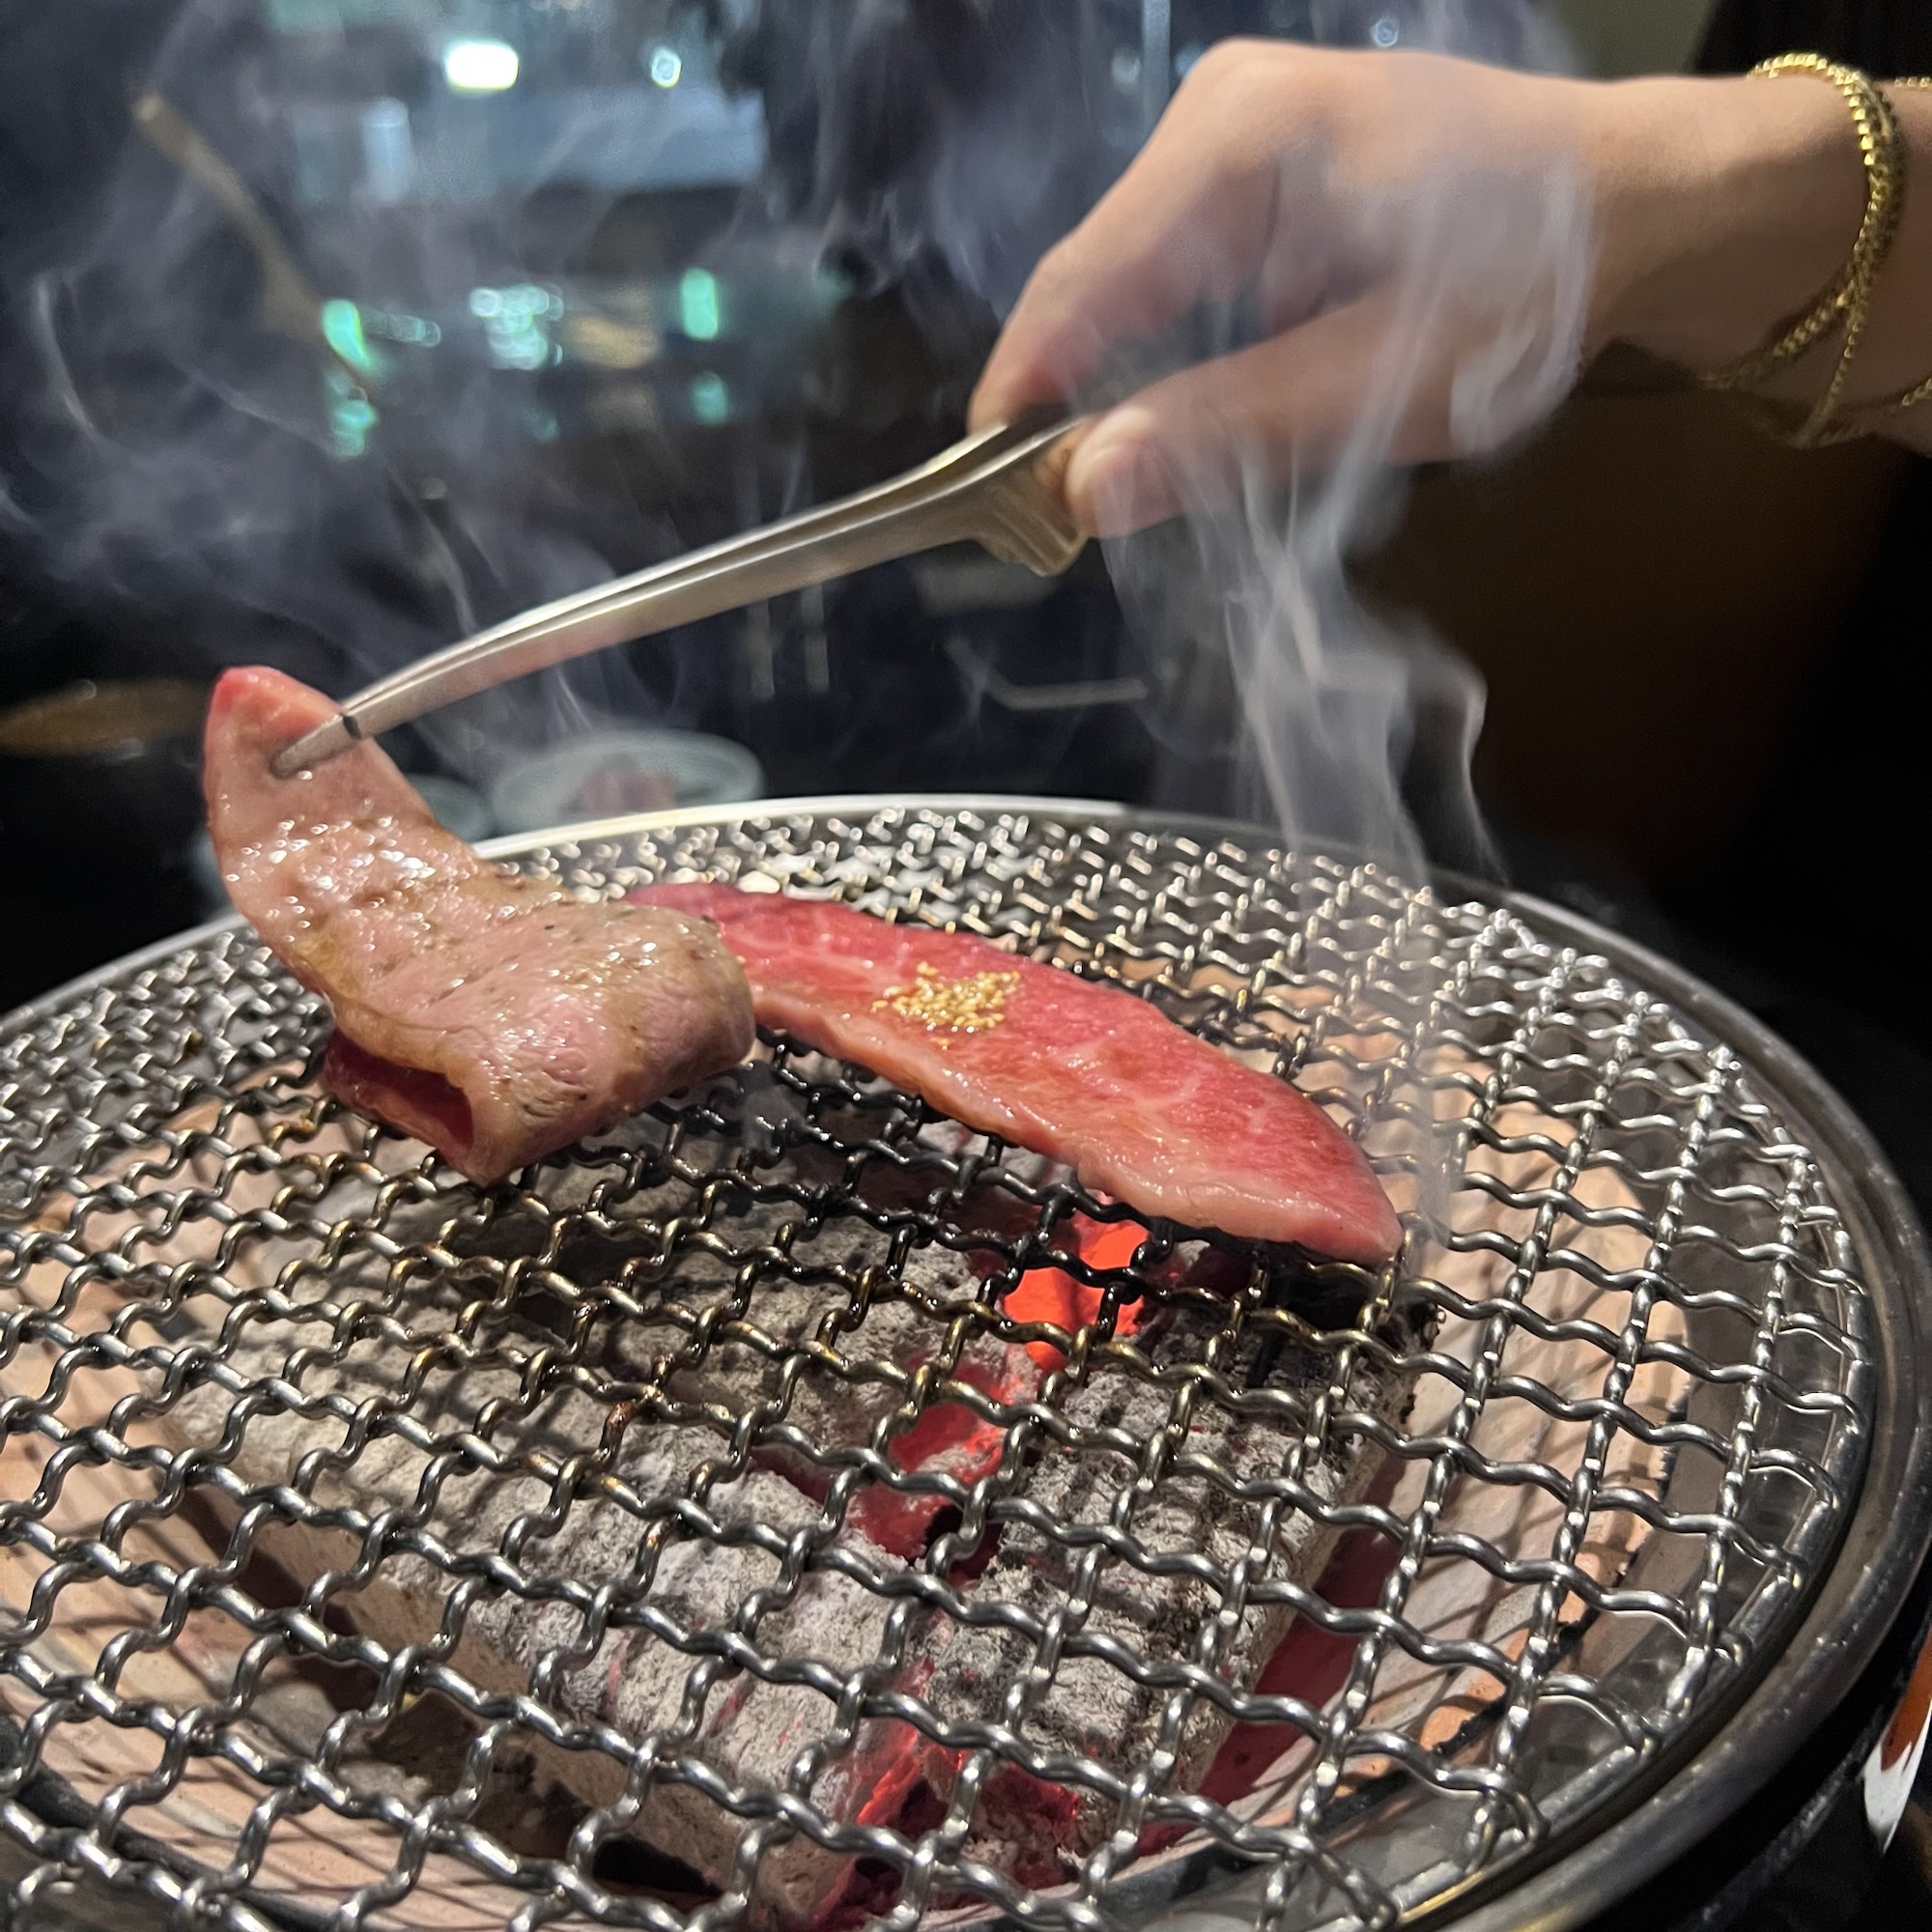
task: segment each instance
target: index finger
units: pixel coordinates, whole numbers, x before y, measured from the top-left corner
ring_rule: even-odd
[[[1203,301],[1232,299],[1254,276],[1274,223],[1282,137],[1284,71],[1307,62],[1307,54],[1276,44],[1230,42],[1215,47],[1191,71],[1143,150],[1082,223],[1041,260],[1004,328],[973,397],[968,417],[975,430],[1010,419],[1029,407],[1077,395],[1115,344],[1158,331]]]

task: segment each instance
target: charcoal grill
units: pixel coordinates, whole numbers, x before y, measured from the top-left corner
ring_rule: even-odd
[[[1853,1681],[1890,1623],[1927,1541],[1923,1248],[1903,1198],[1856,1122],[1785,1048],[1669,966],[1547,908],[1282,848],[1254,829],[1086,806],[985,800],[821,803],[622,821],[504,848],[498,856],[603,895],[681,874],[840,895],[873,912],[970,928],[1132,989],[1218,1044],[1291,1076],[1348,1123],[1406,1210],[1407,1248],[1382,1276],[1151,1227],[1129,1257],[1097,1264],[1077,1235],[1122,1215],[1035,1157],[960,1130],[864,1073],[766,1035],[755,1065],[482,1196],[423,1150],[341,1112],[312,1077],[326,1016],[233,921],[141,954],[13,1015],[0,1050],[0,1864],[22,1909],[102,1923],[101,1890],[175,1922],[264,1926],[609,1923],[711,1932],[770,1916],[758,1871],[807,1843],[864,1876],[845,1918],[1080,1928],[1577,1924],[1706,1832],[1776,1768]],[[1018,1872],[983,1856],[981,1806],[1009,1774],[1044,1807],[1070,1791],[1113,1828],[1065,1870]],[[674,1662],[681,1694],[654,1730],[582,1720],[558,1687],[617,1631]],[[771,1777],[732,1779],[704,1757],[706,1712],[751,1682],[788,1686],[817,1713]],[[1076,1670],[1128,1683],[1158,1716],[1132,1762],[1054,1753],[1035,1719]],[[923,1630],[990,1627],[1021,1661],[989,1720],[960,1723],[911,1665]],[[887,1734],[951,1767],[917,1815],[829,1804],[835,1773]],[[702,1628],[653,1604],[652,1563],[680,1548],[718,1568],[757,1556],[759,1587]],[[666,1792],[724,1820],[737,1859],[708,1882],[633,1829]],[[791,1641],[802,1595],[831,1574],[880,1608],[866,1654],[828,1655]],[[842,1533],[868,1490],[925,1497],[935,1541],[895,1567]],[[894,1454],[947,1403],[996,1436],[997,1461],[964,1480]],[[1186,1482],[1242,1528],[1234,1562],[1158,1546],[1163,1489]],[[796,1522],[729,1520],[721,1498],[778,1456],[817,1478]],[[527,1614],[541,1630],[514,1685],[467,1673],[466,1625]],[[651,1554],[603,1577],[572,1573],[565,1523],[596,1507]],[[362,1613],[371,1591],[403,1573],[442,1588],[440,1620],[384,1636]],[[1196,1606],[1123,1636],[1093,1607],[1112,1572]],[[1092,1291],[1079,1331],[1014,1314],[1016,1286],[1047,1268]],[[1057,1457],[1103,1470],[1104,1510],[1057,1520],[1034,1473]],[[964,1373],[971,1350],[1031,1348],[1053,1367],[1018,1396]],[[983,1552],[1024,1533],[1044,1552],[1021,1602],[991,1592]],[[1107,1378],[1156,1403],[1158,1425],[1136,1434],[1080,1406]],[[1271,1677],[1230,1662],[1262,1614],[1293,1615]],[[668,1487],[633,1481],[625,1456],[653,1440],[684,1445]],[[920,1363],[869,1349],[885,1312],[929,1336]],[[530,1500],[511,1522],[464,1499],[507,1470]],[[250,1442],[294,1440],[285,1481],[250,1481]],[[810,1333],[759,1321],[802,1285],[819,1297]],[[1179,1776],[1180,1742],[1209,1714],[1214,1774]],[[357,1488],[378,1464],[412,1472],[408,1508]],[[557,1796],[564,1762],[607,1775],[599,1804]],[[1283,1569],[1296,1528],[1326,1538],[1319,1576]],[[751,1394],[691,1380],[730,1356],[754,1364]],[[837,1444],[812,1430],[849,1399],[867,1426]],[[1179,1310],[1163,1353],[1127,1316]],[[974,1264],[936,1289],[932,1256]]]

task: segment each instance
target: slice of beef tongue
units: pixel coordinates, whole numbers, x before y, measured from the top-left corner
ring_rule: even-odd
[[[759,1020],[886,1077],[972,1127],[1066,1162],[1086,1184],[1150,1216],[1376,1265],[1395,1255],[1403,1236],[1397,1215],[1367,1157],[1328,1114],[1295,1087],[1214,1046],[1119,986],[1001,949],[968,931],[883,920],[838,902],[717,885],[659,884],[635,895],[640,901],[712,919],[748,972]]]
[[[270,760],[295,738],[335,713],[326,697],[270,669],[231,669],[215,688],[207,724],[204,774],[215,855],[233,901],[299,981],[329,1000],[338,1025],[324,1075],[346,1103],[434,1146],[460,1171],[483,1185],[738,1061],[753,1042],[750,996],[741,969],[706,921],[669,911],[577,899],[554,885],[494,867],[443,827],[380,748],[362,742],[300,778],[277,780]]]

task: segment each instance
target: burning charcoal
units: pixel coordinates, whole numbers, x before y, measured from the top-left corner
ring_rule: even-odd
[[[903,1251],[866,1218],[807,1222],[796,1200],[736,1198],[702,1207],[707,1241],[686,1248],[661,1288],[632,1290],[634,1314],[584,1324],[568,1277],[539,1274],[483,1328],[462,1268],[527,1251],[525,1208],[509,1203],[467,1231],[398,1209],[389,1233],[464,1256],[457,1276],[416,1275],[401,1293],[339,1268],[319,1303],[231,1329],[229,1366],[257,1384],[287,1376],[323,1413],[262,1406],[247,1416],[231,1466],[257,1491],[303,1488],[319,1508],[392,1518],[389,1551],[372,1573],[331,1593],[329,1611],[388,1647],[430,1641],[445,1624],[454,1591],[469,1591],[448,1664],[485,1694],[540,1695],[561,1719],[656,1746],[656,1768],[615,1829],[725,1890],[753,1823],[704,1790],[706,1776],[749,1793],[800,1789],[824,1817],[914,1832],[942,1815],[960,1758],[896,1719],[840,1731],[836,1697],[770,1673],[808,1659],[846,1684],[881,1658],[896,1575],[956,1519],[946,1495],[850,1477],[836,1530],[825,1520],[835,1482],[948,1343],[948,1318],[980,1293],[974,1261],[935,1244]],[[1138,1302],[1118,1314],[1152,1374],[1102,1355],[1059,1402],[1075,1440],[1037,1439],[1016,1488],[1029,1516],[994,1506],[992,1534],[952,1583],[1043,1618],[1067,1600],[1080,1553],[1037,1524],[1103,1525],[1169,1420],[1179,1369],[1202,1360],[1213,1311]],[[1044,1342],[1018,1347],[980,1327],[961,1345],[952,1378],[982,1391],[989,1414],[935,1387],[885,1448],[898,1470],[945,1474],[966,1489],[1000,1470],[1009,1428],[1062,1360]],[[1035,1747],[1129,1769],[1151,1748],[1164,1700],[1095,1658],[1065,1658],[1018,1722]],[[1004,1769],[982,1790],[968,1852],[1034,1883],[1052,1883],[1112,1826],[1107,1805]],[[944,1720],[992,1719],[1034,1658],[1018,1634],[926,1618],[896,1671],[877,1670],[872,1687],[925,1699]],[[1318,1350],[1287,1349],[1220,1365],[1236,1387],[1258,1382],[1294,1399],[1293,1416],[1238,1416],[1200,1392],[1184,1447],[1244,1480],[1274,1476],[1334,1364]],[[477,1819],[548,1840],[565,1829],[547,1791],[567,1793],[577,1815],[623,1798],[628,1762],[599,1749],[561,1749],[521,1729],[504,1741]],[[888,1902],[896,1881],[798,1833],[768,1841],[752,1881],[754,1915],[781,1925],[826,1924]],[[1188,1656],[1220,1602],[1209,1585],[1108,1557],[1083,1628],[1151,1657]],[[1126,1527],[1149,1553],[1200,1555],[1224,1573],[1248,1550],[1259,1510],[1200,1474],[1171,1473],[1136,1502]],[[701,1210],[693,1189],[673,1180],[600,1210],[593,1243],[605,1265],[656,1250],[650,1229]],[[263,1532],[261,1547],[295,1578],[352,1569],[361,1546],[351,1527],[284,1519]],[[1009,1315],[1070,1327],[1095,1314],[1097,1293],[1047,1267],[1007,1293]],[[1251,1684],[1291,1621],[1279,1606],[1249,1606],[1215,1664],[1233,1683]],[[1305,1515],[1287,1515],[1266,1574],[1313,1581],[1334,1538]],[[1360,1494],[1377,1461],[1362,1445],[1328,1442],[1302,1476],[1335,1501]],[[1228,1727],[1220,1712],[1199,1705],[1179,1739],[1178,1788],[1199,1779]],[[227,1391],[203,1385],[170,1418],[184,1439],[217,1445],[230,1426]],[[1072,1241],[1094,1266],[1123,1266],[1144,1231],[1079,1221]],[[1347,1402],[1391,1412],[1406,1393],[1358,1368]],[[452,1787],[461,1753],[408,1764],[405,1776]],[[523,1583],[473,1582],[484,1555],[511,1562]],[[385,1325],[342,1321],[348,1307],[386,1295]],[[603,1589],[610,1613],[593,1634],[582,1604]],[[832,1546],[856,1575],[813,1555]]]
[[[999,1599],[1042,1621],[1071,1605],[1085,1546],[1037,1528],[1036,1511],[1060,1525],[1096,1530],[1117,1521],[1117,1504],[1134,1486],[1148,1449],[1171,1425],[1181,1378],[1154,1382],[1107,1362],[1065,1400],[1062,1411],[1077,1433],[1072,1447],[1045,1441],[1018,1489],[1029,1515],[1006,1515],[997,1552],[973,1589],[980,1603]],[[1152,1755],[1168,1690],[1146,1688],[1098,1656],[1062,1656],[1044,1687],[1035,1692],[1015,1727],[1040,1752],[1095,1761],[1126,1776]],[[1221,1593],[1192,1575],[1157,1574],[1111,1553],[1102,1559],[1088,1610],[1067,1628],[1108,1639],[1149,1662],[1196,1656],[1201,1633],[1222,1608]],[[1263,1507],[1202,1474],[1170,1473],[1134,1501],[1123,1527],[1150,1558],[1204,1557],[1223,1578],[1250,1549]],[[1028,1789],[1019,1801],[989,1786],[973,1853],[1000,1866],[1067,1871],[1114,1829],[1112,1806],[1086,1788]],[[942,1719],[960,1723],[1000,1719],[1009,1688],[1036,1664],[1035,1644],[1012,1630],[945,1622],[932,1634],[935,1674],[927,1697]],[[1234,1414],[1201,1391],[1184,1439],[1165,1452],[1210,1460],[1237,1483],[1277,1477],[1296,1438],[1282,1424]],[[1250,1605],[1218,1653],[1214,1668],[1237,1688],[1252,1685],[1287,1633],[1293,1612],[1277,1604]],[[1330,1438],[1299,1472],[1306,1487],[1331,1504],[1357,1500],[1373,1480],[1381,1453],[1367,1442]],[[1280,1519],[1264,1577],[1312,1586],[1325,1566],[1338,1533],[1298,1510]],[[1198,1698],[1180,1732],[1172,1788],[1188,1790],[1207,1770],[1231,1724],[1225,1713]],[[1333,1363],[1309,1350],[1274,1363],[1265,1385],[1292,1395],[1302,1414],[1328,1382]],[[1407,1386],[1358,1365],[1349,1385],[1346,1405],[1395,1417],[1407,1406]],[[1176,1369],[1200,1353],[1184,1346],[1184,1321],[1164,1317],[1145,1342],[1156,1368]]]
[[[820,1520],[820,1502],[774,1469],[756,1468],[704,1492],[699,1505],[723,1532],[711,1540],[669,1519],[699,1467],[726,1461],[727,1443],[714,1428],[634,1419],[605,1478],[591,1473],[553,1525],[554,1477],[604,1438],[612,1406],[570,1386],[517,1416],[518,1371],[508,1350],[428,1375],[406,1407],[436,1446],[400,1433],[373,1433],[351,1456],[344,1423],[280,1408],[250,1415],[231,1466],[258,1490],[298,1483],[308,1458],[308,1492],[322,1509],[411,1513],[435,1463],[474,1431],[500,1460],[495,1468],[455,1454],[423,1528],[454,1556],[512,1548],[521,1573],[553,1595],[535,1602],[493,1585],[469,1602],[450,1664],[486,1693],[528,1693],[545,1659],[583,1642],[583,1614],[553,1594],[560,1584],[627,1586],[653,1533],[662,1539],[645,1588],[634,1589],[591,1653],[553,1676],[551,1702],[569,1720],[611,1724],[632,1740],[670,1733],[669,1757],[688,1754],[735,1787],[781,1788],[799,1753],[835,1727],[836,1705],[810,1686],[774,1683],[735,1666],[717,1673],[687,1729],[686,1702],[705,1634],[737,1630],[767,1659],[814,1659],[846,1675],[878,1654],[891,1599],[836,1571],[809,1570],[786,1596],[780,1559],[749,1535],[789,1537]],[[330,1607],[386,1646],[424,1642],[438,1632],[459,1579],[436,1561],[406,1551],[388,1555],[365,1583],[333,1594]],[[747,1823],[671,1771],[653,1782],[630,1829],[719,1884],[728,1879]],[[851,1861],[800,1836],[772,1848],[758,1869],[758,1909],[787,1922],[809,1920],[846,1885]],[[831,1763],[812,1795],[829,1816],[855,1816],[897,1776],[914,1788],[896,1728],[870,1724]],[[373,1337],[301,1379],[309,1396],[389,1397],[403,1406],[412,1349]],[[721,1345],[678,1382],[680,1396],[743,1412],[766,1397],[768,1358],[741,1346]],[[284,1520],[264,1533],[263,1548],[285,1569],[303,1579],[355,1563],[360,1542],[350,1529]],[[538,1770],[590,1806],[611,1804],[623,1791],[626,1766],[601,1751],[556,1749],[531,1742]],[[839,1441],[857,1441],[897,1396],[884,1380],[867,1383],[870,1411],[837,1419],[845,1382],[808,1383],[791,1418]],[[825,1296],[782,1280],[754,1297],[748,1317],[789,1342],[811,1336],[832,1304]],[[242,1375],[270,1379],[284,1375],[291,1347],[319,1338],[313,1323],[244,1326],[227,1358]],[[863,1330],[868,1350],[916,1368],[940,1332],[902,1305],[883,1307]],[[212,1447],[228,1426],[227,1392],[203,1386],[171,1418],[181,1438]],[[408,1309],[416,1337],[460,1312],[459,1295],[447,1291]],[[881,1577],[897,1565],[849,1525],[839,1533]],[[921,1551],[934,1498],[905,1498]],[[670,1621],[687,1649],[636,1620],[637,1604]],[[656,1349],[680,1330],[647,1323],[624,1341]],[[771,1593],[771,1607],[749,1627],[740,1612],[756,1592]],[[511,1329],[527,1353],[553,1338]],[[1000,1348],[1029,1374],[1025,1352]]]
[[[760,1458],[808,1494],[823,1500],[837,1473],[836,1453],[867,1444],[879,1421],[900,1406],[905,1394],[897,1382],[876,1374],[843,1377],[815,1363],[808,1374],[785,1378],[780,1358],[752,1344],[724,1338],[697,1365],[674,1374],[669,1387],[682,1401],[718,1406],[735,1414],[784,1396],[782,1427],[812,1445],[810,1453],[781,1441],[760,1449]],[[967,1488],[998,1465],[1005,1433],[964,1403],[934,1395],[915,1421],[893,1434],[885,1453],[900,1470],[945,1474]],[[850,1497],[843,1520],[846,1526],[891,1555],[912,1562],[922,1556],[948,1499],[934,1491],[909,1492],[868,1481]],[[843,1327],[833,1346],[857,1361],[890,1363],[908,1378],[928,1364],[944,1338],[940,1324],[907,1301],[877,1301],[861,1325]],[[967,1341],[952,1377],[1008,1406],[1028,1402],[1037,1390],[1041,1371],[1029,1352],[982,1330]],[[747,1319],[773,1342],[810,1343],[846,1299],[842,1292],[782,1281],[760,1290]],[[907,1259],[906,1273],[967,1297],[966,1271],[951,1258],[927,1252]]]

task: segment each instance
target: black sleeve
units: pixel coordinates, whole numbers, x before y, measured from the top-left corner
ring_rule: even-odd
[[[1784,52],[1815,52],[1861,68],[1880,77],[1932,72],[1932,6],[1925,0],[1720,0],[1700,58],[1702,71],[1719,73],[1743,71],[1766,58]]]

